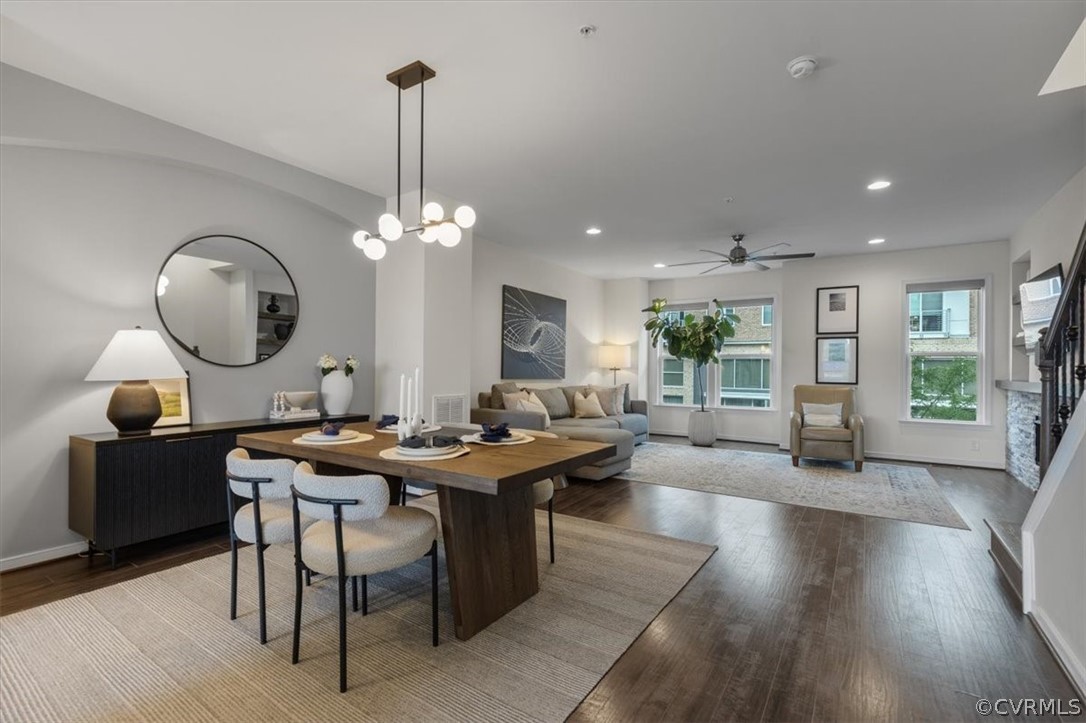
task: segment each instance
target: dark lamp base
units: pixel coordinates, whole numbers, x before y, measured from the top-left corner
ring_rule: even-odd
[[[128,436],[149,434],[153,425],[161,416],[162,410],[157,390],[146,380],[135,380],[133,381],[124,381],[116,387],[111,397],[106,413],[107,419],[117,428],[119,435]]]

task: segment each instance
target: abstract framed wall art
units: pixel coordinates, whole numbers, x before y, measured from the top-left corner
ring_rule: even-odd
[[[502,285],[501,379],[563,379],[565,375],[566,337],[566,300],[510,286]]]
[[[858,384],[858,337],[854,336],[845,337],[824,337],[816,338],[816,384]]]
[[[816,334],[858,334],[858,285],[852,286],[824,287],[816,289]]]

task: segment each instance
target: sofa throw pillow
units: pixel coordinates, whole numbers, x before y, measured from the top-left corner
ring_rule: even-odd
[[[503,393],[514,393],[520,390],[515,382],[500,382],[502,383],[493,384],[491,388],[491,396],[490,407],[493,409],[503,409]]]
[[[530,387],[527,391],[535,394],[545,406],[549,415],[552,420],[567,418],[571,416],[571,411],[565,395],[560,388],[552,388],[532,389]]]
[[[802,403],[803,415],[803,422],[805,426],[833,427],[843,427],[841,418],[843,403],[829,404]]]
[[[507,392],[502,394],[503,404],[503,408],[507,410],[514,410],[518,409],[518,402],[528,400],[530,394],[526,391],[517,391],[512,393]]]
[[[601,418],[607,416],[601,406],[599,398],[596,392],[590,392],[586,397],[582,392],[578,391],[574,397],[574,418]]]
[[[516,402],[516,409],[522,411],[539,413],[544,416],[544,430],[549,429],[551,425],[551,419],[546,407],[539,397],[534,393],[528,393],[525,398]]]
[[[611,416],[624,414],[625,410],[624,403],[627,384],[621,384],[614,387],[589,386],[590,390],[597,392],[601,405],[606,415]]]
[[[584,386],[565,386],[560,388],[567,401],[567,405],[573,415],[575,409],[575,394],[579,391],[587,393]]]

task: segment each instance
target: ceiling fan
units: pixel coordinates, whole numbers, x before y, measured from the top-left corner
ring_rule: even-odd
[[[735,234],[731,237],[736,245],[726,254],[711,250],[701,249],[701,251],[721,257],[713,260],[686,262],[668,265],[668,268],[704,264],[715,264],[710,268],[703,271],[699,275],[707,274],[724,266],[741,266],[747,263],[762,271],[771,269],[760,261],[787,260],[791,259],[810,258],[815,256],[814,252],[786,254],[758,255],[767,250],[779,246],[790,246],[790,244],[783,242],[771,245],[750,253],[741,245],[745,234]]]

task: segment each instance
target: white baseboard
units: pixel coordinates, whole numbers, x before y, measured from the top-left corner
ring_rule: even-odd
[[[1034,623],[1061,666],[1067,674],[1076,688],[1080,697],[1086,699],[1086,666],[1077,656],[1071,647],[1041,607],[1034,603],[1029,614]]]
[[[77,542],[23,554],[0,558],[0,572],[4,572],[84,552],[87,548],[87,542]]]

